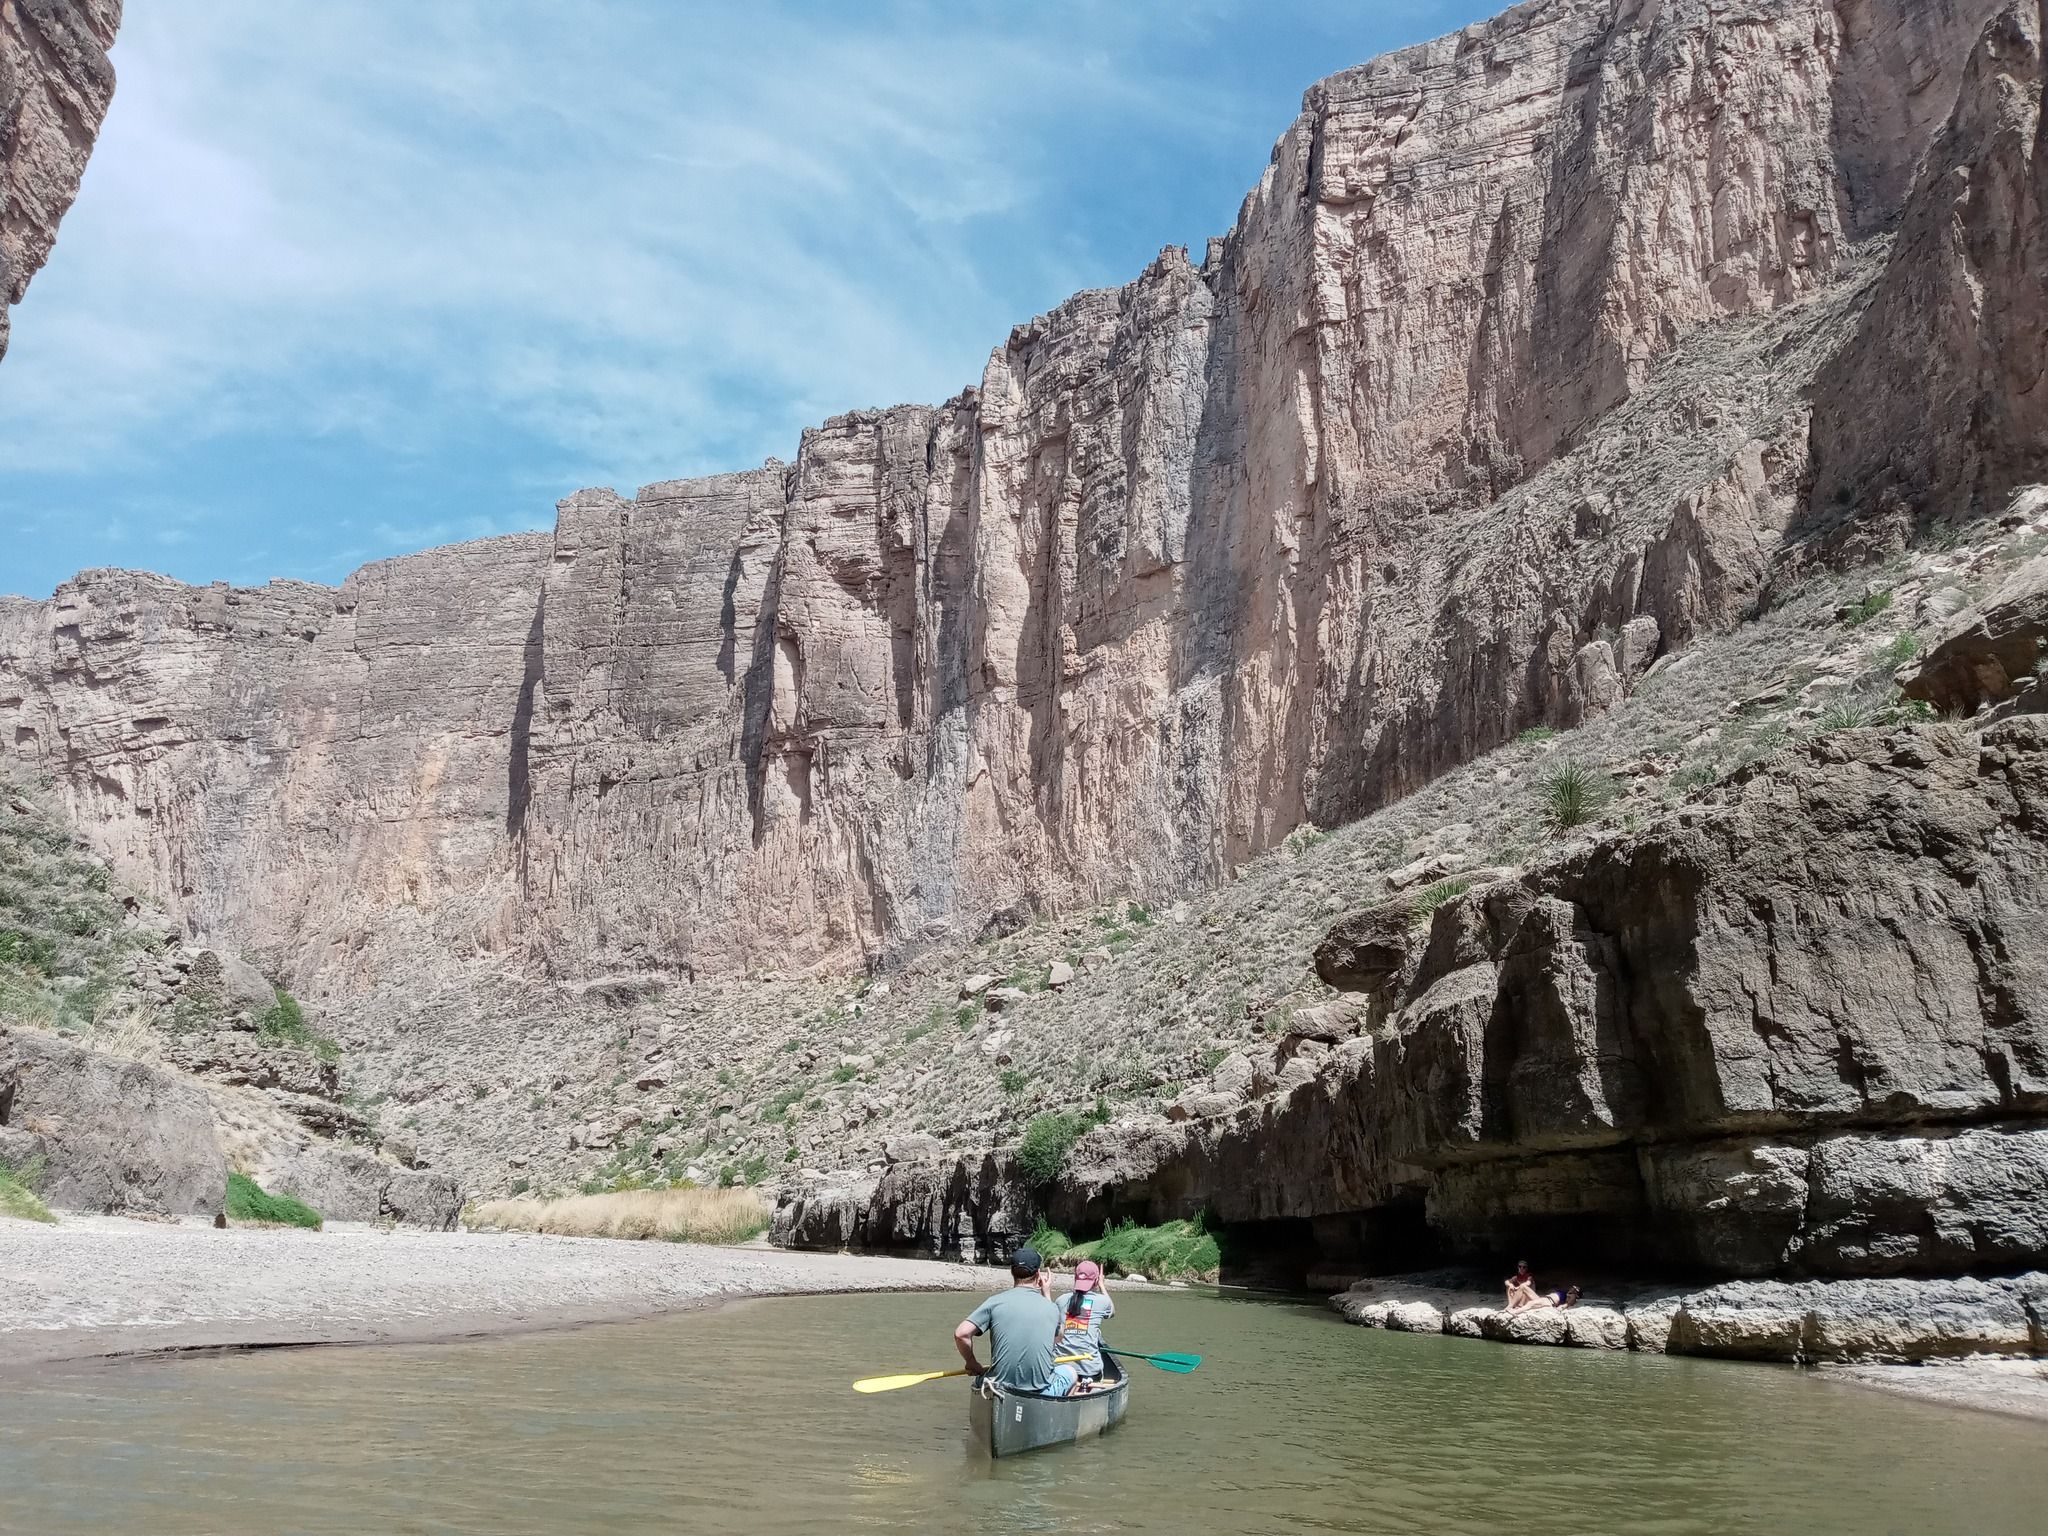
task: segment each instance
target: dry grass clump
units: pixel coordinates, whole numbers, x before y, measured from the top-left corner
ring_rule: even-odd
[[[649,1189],[574,1196],[548,1200],[521,1197],[484,1202],[464,1218],[472,1229],[487,1228],[558,1235],[734,1244],[752,1239],[768,1229],[771,1211],[759,1193],[746,1187]]]

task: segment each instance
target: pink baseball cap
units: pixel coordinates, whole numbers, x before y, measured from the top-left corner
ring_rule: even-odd
[[[1092,1260],[1081,1260],[1075,1268],[1074,1289],[1084,1293],[1099,1284],[1102,1278],[1102,1272],[1098,1263]]]

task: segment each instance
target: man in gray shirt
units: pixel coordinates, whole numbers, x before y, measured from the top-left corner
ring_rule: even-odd
[[[1013,1391],[1064,1397],[1078,1380],[1073,1365],[1054,1365],[1059,1316],[1041,1275],[1042,1259],[1033,1248],[1018,1248],[1011,1261],[1012,1287],[984,1301],[955,1331],[956,1346],[973,1375],[992,1374],[996,1384]],[[991,1334],[991,1366],[983,1367],[974,1354],[974,1340],[983,1333]]]

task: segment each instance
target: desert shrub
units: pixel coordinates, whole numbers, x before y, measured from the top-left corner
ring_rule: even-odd
[[[58,964],[59,952],[54,939],[45,934],[31,932],[22,928],[0,928],[0,963],[34,971],[46,976],[54,973]]]
[[[983,1004],[978,997],[958,1006],[955,1012],[955,1022],[961,1031],[972,1031],[983,1012]]]
[[[1555,769],[1544,779],[1542,787],[1546,820],[1555,831],[1567,831],[1594,820],[1606,798],[1606,785],[1596,774],[1575,762],[1567,762]]]
[[[248,1175],[237,1172],[228,1175],[225,1211],[229,1219],[320,1230],[324,1220],[317,1211],[292,1197],[267,1193]]]
[[[1862,728],[1872,723],[1876,712],[1868,701],[1854,697],[1846,697],[1833,700],[1823,709],[1817,721],[1818,730],[1830,732]]]
[[[760,1116],[762,1123],[780,1123],[785,1119],[790,1108],[802,1100],[807,1090],[806,1085],[800,1085],[777,1093],[763,1106]]]
[[[835,1068],[830,1075],[833,1082],[843,1084],[850,1082],[858,1075],[858,1069],[849,1065],[842,1065]]]
[[[1902,698],[1888,713],[1893,722],[1908,724],[1925,724],[1934,722],[1941,717],[1927,700]]]
[[[1454,877],[1429,886],[1416,896],[1411,905],[1412,921],[1418,925],[1428,921],[1438,909],[1471,888],[1473,881],[1470,877]]]
[[[1545,725],[1538,725],[1525,729],[1514,738],[1518,744],[1536,744],[1548,741],[1557,737],[1559,733],[1555,728]]]
[[[1005,1093],[1011,1095],[1021,1094],[1030,1082],[1030,1074],[1013,1068],[1004,1068],[999,1075],[999,1083]]]
[[[1894,669],[1903,666],[1914,659],[1920,652],[1920,640],[1912,631],[1902,631],[1891,641],[1882,654],[1883,663]]]
[[[1849,605],[1844,620],[1851,627],[1858,627],[1869,622],[1890,609],[1893,601],[1893,593],[1889,588],[1869,592],[1853,604]]]
[[[42,1159],[32,1158],[18,1167],[0,1160],[0,1215],[54,1224],[56,1219],[34,1190],[43,1172]]]
[[[1044,1113],[1028,1122],[1015,1154],[1018,1165],[1035,1184],[1047,1184],[1057,1178],[1073,1145],[1090,1123],[1087,1117],[1071,1113]]]
[[[1292,831],[1284,841],[1284,846],[1291,855],[1299,856],[1310,851],[1327,839],[1329,833],[1311,825],[1305,825]]]
[[[330,1038],[312,1028],[306,1020],[301,1005],[286,991],[277,989],[273,1004],[257,1018],[258,1037],[269,1043],[289,1045],[309,1051],[325,1062],[338,1061],[340,1054],[339,1046]]]
[[[686,1186],[580,1195],[550,1200],[516,1198],[486,1202],[463,1214],[468,1227],[574,1236],[730,1244],[748,1241],[768,1229],[771,1210],[754,1190],[742,1187],[707,1189]]]

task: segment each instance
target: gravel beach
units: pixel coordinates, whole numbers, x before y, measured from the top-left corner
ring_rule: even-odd
[[[332,1229],[320,1231],[245,1229],[74,1216],[55,1227],[0,1218],[0,1373],[38,1363],[199,1348],[442,1340],[647,1316],[738,1297],[889,1290],[994,1289],[993,1270],[914,1260],[535,1235]]]

